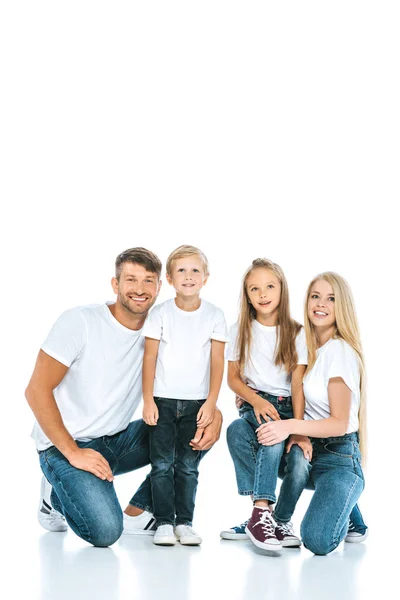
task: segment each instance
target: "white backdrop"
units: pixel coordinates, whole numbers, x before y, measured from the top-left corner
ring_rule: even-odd
[[[1,378],[3,451],[7,452],[5,476],[14,506],[30,519],[35,519],[40,472],[30,434],[33,418],[23,396],[41,341],[60,312],[74,305],[102,302],[114,297],[109,283],[117,253],[140,244],[155,251],[164,262],[171,249],[183,243],[198,245],[210,259],[211,276],[202,296],[224,309],[229,324],[235,320],[241,275],[253,258],[263,255],[281,264],[288,278],[294,317],[302,320],[303,295],[310,278],[322,270],[334,270],[347,278],[355,295],[368,369],[370,442],[367,485],[361,505],[370,524],[379,527],[374,504],[390,494],[398,417],[398,222],[395,213],[398,201],[399,129],[398,6],[396,2],[201,2],[16,2],[3,4],[0,17],[2,161],[2,371]],[[245,516],[248,506],[236,496],[233,471],[223,436],[202,467],[196,523],[209,519],[216,532]],[[219,403],[226,425],[236,416],[231,393],[224,384]],[[121,478],[116,485],[124,505],[143,473]],[[4,526],[11,541],[14,537],[14,526],[6,516]],[[159,300],[172,295],[166,282]],[[8,508],[10,495],[1,498]]]

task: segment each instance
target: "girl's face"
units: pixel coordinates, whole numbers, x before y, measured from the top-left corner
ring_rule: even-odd
[[[333,327],[336,321],[335,314],[335,298],[332,287],[326,280],[317,280],[311,288],[308,300],[308,316],[312,324],[316,327]]]
[[[247,279],[246,286],[246,291],[248,299],[256,311],[257,317],[259,317],[264,321],[271,321],[271,325],[275,324],[278,314],[278,308],[280,303],[281,291],[281,285],[279,280],[273,272],[265,268],[256,268],[251,271]]]

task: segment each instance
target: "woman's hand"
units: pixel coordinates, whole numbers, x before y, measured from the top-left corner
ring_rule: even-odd
[[[286,448],[286,453],[289,453],[292,446],[297,445],[302,449],[304,456],[308,461],[311,461],[313,452],[313,448],[309,437],[295,434],[291,434],[289,438]]]
[[[270,422],[263,424],[256,430],[257,434],[258,442],[263,445],[270,446],[278,443],[288,438],[291,432],[290,429],[290,419],[288,420],[270,421]]]

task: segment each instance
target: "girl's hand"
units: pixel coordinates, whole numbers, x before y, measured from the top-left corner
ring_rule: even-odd
[[[256,430],[257,434],[258,442],[263,445],[268,446],[274,445],[288,438],[290,434],[290,420],[281,420],[279,421],[271,421],[267,423],[263,424]]]
[[[146,424],[151,426],[155,426],[157,423],[159,415],[158,409],[156,403],[153,401],[148,401],[150,402],[145,402],[143,410],[143,419]]]
[[[197,414],[197,420],[196,418],[198,428],[204,428],[211,424],[213,420],[215,411],[215,403],[209,403],[207,400],[202,406]]]
[[[270,421],[270,418],[274,420],[280,420],[279,414],[273,404],[266,400],[260,396],[258,396],[253,405],[254,413],[257,421],[260,425],[262,424],[261,417],[266,421]]]
[[[309,461],[311,461],[313,452],[313,448],[309,437],[295,434],[291,434],[289,438],[286,448],[286,453],[288,453],[293,445],[298,445],[302,450],[305,458]]]
[[[241,409],[240,408],[245,401],[245,400],[241,398],[241,397],[236,394],[235,398],[235,402],[237,409]]]

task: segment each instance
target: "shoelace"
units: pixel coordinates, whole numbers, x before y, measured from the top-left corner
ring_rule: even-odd
[[[242,529],[244,530],[247,526],[249,522],[249,520],[247,520],[238,526],[233,529]]]
[[[180,526],[185,528],[184,531],[183,535],[188,535],[186,534],[195,535],[197,536],[197,534],[191,527],[187,525],[182,525],[184,526]]]
[[[261,515],[260,520],[256,523],[254,524],[256,525],[260,524],[262,527],[262,529],[266,534],[270,536],[275,534],[275,530],[276,524],[270,512],[269,512],[266,508]]]
[[[292,523],[290,521],[286,523],[283,523],[277,522],[277,528],[285,535],[290,534],[288,535],[293,535]]]
[[[51,511],[49,515],[49,520],[50,518],[51,523],[64,522],[62,523],[66,522],[65,517],[60,513],[54,509],[51,509]]]
[[[356,529],[354,524],[350,519],[349,523],[348,532],[354,532]]]

